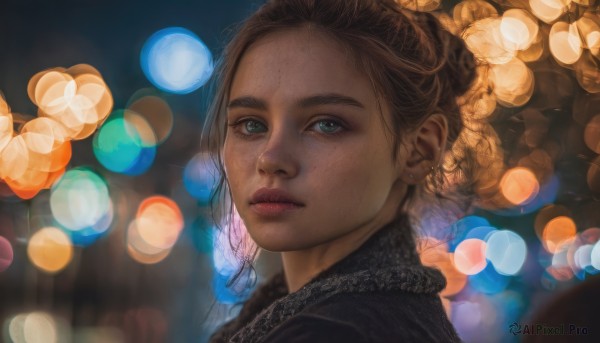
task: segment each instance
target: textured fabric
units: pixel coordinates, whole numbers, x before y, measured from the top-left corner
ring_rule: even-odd
[[[459,341],[455,331],[445,315],[438,293],[445,287],[446,281],[437,269],[421,266],[407,217],[400,217],[371,236],[363,245],[343,259],[318,275],[296,292],[288,293],[283,271],[279,272],[256,290],[242,308],[237,318],[226,324],[211,337],[210,343],[227,342],[331,342],[336,340],[348,342],[398,342],[433,341],[446,342]]]

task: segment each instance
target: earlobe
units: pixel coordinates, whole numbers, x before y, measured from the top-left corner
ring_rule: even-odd
[[[425,121],[406,142],[406,146],[405,165],[402,174],[403,181],[409,184],[415,184],[420,182],[429,174],[430,174],[439,163],[446,144],[448,129],[447,119],[441,114],[435,114],[428,117]]]

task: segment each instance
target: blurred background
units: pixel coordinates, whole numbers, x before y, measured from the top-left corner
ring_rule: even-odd
[[[4,342],[205,342],[216,327],[237,314],[238,305],[253,289],[229,288],[225,285],[249,250],[231,253],[228,238],[217,231],[210,212],[209,197],[217,176],[199,147],[200,133],[211,97],[210,80],[215,63],[237,23],[254,11],[263,1],[223,0],[118,1],[114,0],[3,0],[0,6],[0,268],[0,322]],[[600,272],[600,19],[597,0],[512,0],[482,1],[397,0],[409,8],[434,12],[451,32],[463,37],[480,62],[476,94],[468,99],[466,121],[486,135],[462,137],[465,145],[487,147],[475,157],[487,168],[476,176],[478,201],[467,217],[452,211],[428,211],[420,218],[422,262],[440,268],[449,281],[441,296],[449,316],[465,342],[518,342],[532,314],[554,297]],[[259,283],[281,268],[278,254],[262,251],[255,260],[256,274],[243,276]],[[243,232],[233,238],[247,239]]]

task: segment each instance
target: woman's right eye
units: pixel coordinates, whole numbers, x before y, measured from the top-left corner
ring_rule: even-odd
[[[266,126],[258,120],[250,119],[244,119],[236,121],[232,124],[229,124],[229,126],[233,127],[233,131],[243,136],[249,136],[266,132],[267,130]]]

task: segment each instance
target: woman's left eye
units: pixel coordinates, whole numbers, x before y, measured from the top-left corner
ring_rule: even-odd
[[[316,130],[316,131],[327,134],[332,134],[337,133],[342,130],[343,130],[343,126],[337,122],[333,120],[320,120],[316,122],[311,126]]]

